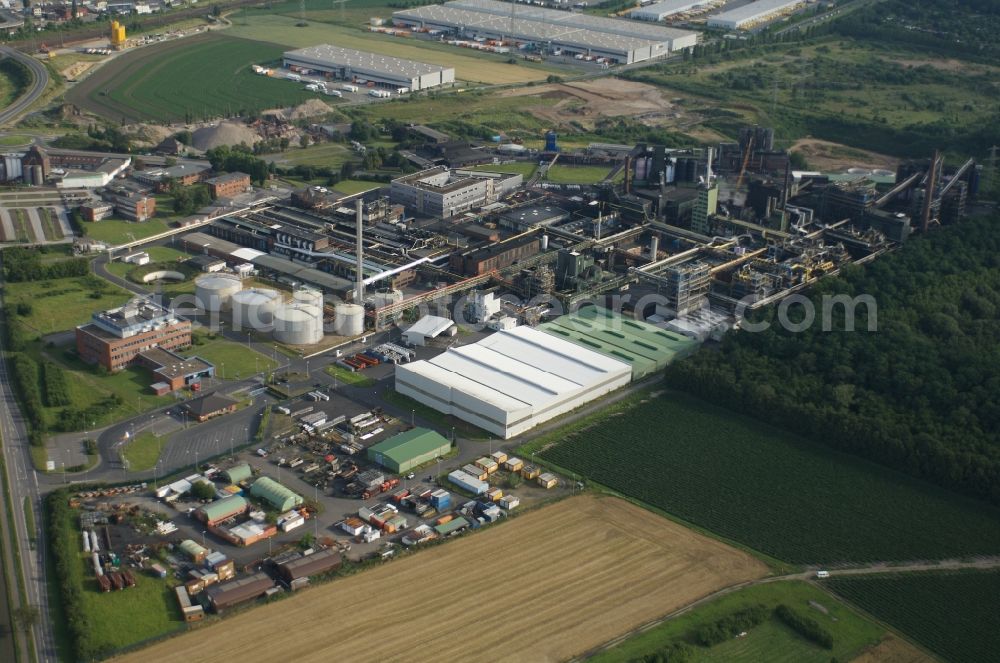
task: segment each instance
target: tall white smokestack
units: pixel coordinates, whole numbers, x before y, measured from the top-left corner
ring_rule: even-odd
[[[657,260],[659,239],[658,235],[653,234],[651,238],[650,245],[650,259],[653,261]]]
[[[356,202],[356,279],[355,303],[362,306],[364,301],[363,252],[363,202],[360,197]]]
[[[712,170],[713,148],[708,146],[707,151],[706,174],[706,188],[711,188],[712,179],[713,175]]]

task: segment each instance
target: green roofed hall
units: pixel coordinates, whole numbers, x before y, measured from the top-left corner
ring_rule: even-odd
[[[280,511],[287,511],[303,503],[302,497],[283,485],[267,477],[260,477],[255,481],[251,487],[251,496],[262,498]]]
[[[425,428],[419,427],[394,436],[368,449],[367,454],[368,459],[395,473],[406,472],[422,464],[432,460],[449,452],[451,446],[448,440],[436,432]]]
[[[224,471],[225,479],[231,484],[235,484],[245,480],[251,478],[252,474],[250,464],[244,463],[243,464],[237,465]]]
[[[234,495],[218,500],[214,501],[199,508],[196,515],[205,523],[212,525],[237,515],[241,514],[246,511],[248,505],[246,500],[242,496]]]
[[[541,330],[632,365],[632,379],[640,379],[678,359],[682,359],[692,353],[700,345],[697,341],[648,323],[624,317],[610,310],[590,305],[570,314],[564,315],[538,326]]]

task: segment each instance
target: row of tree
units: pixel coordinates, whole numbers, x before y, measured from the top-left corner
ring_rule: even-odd
[[[833,307],[826,332],[818,322],[803,331],[793,333],[780,324],[773,308],[760,312],[754,321],[771,323],[767,331],[728,334],[718,351],[705,351],[667,368],[667,381],[676,387],[798,433],[817,442],[864,457],[955,490],[1000,504],[1000,225],[1000,217],[974,219],[912,240],[901,250],[864,268],[853,267],[817,285],[811,298],[816,311],[823,311],[823,296],[872,296],[878,311],[855,306],[854,331],[846,331],[846,307]],[[877,332],[867,332],[869,320],[877,325]]]
[[[89,272],[89,264],[85,258],[55,261],[50,263],[42,263],[42,251],[36,248],[10,247],[2,251],[4,279],[9,282],[23,282],[79,276],[86,276]]]

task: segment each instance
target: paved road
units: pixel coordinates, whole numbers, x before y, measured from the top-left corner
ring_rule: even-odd
[[[44,65],[36,59],[10,47],[0,47],[0,54],[16,59],[26,65],[32,73],[33,79],[32,83],[22,96],[17,99],[0,113],[0,125],[4,125],[17,119],[42,95],[49,81],[48,72]]]
[[[35,521],[37,527],[42,523],[41,504],[43,491],[32,463],[27,429],[18,404],[14,397],[6,361],[0,358],[0,431],[3,439],[3,453],[10,487],[16,544],[20,552],[28,603],[39,608],[42,617],[34,626],[31,633],[40,661],[54,661],[58,657],[48,614],[48,599],[44,572],[45,530],[42,526],[35,534],[37,541],[36,549],[31,548],[23,511],[25,497],[29,500],[36,514]],[[2,290],[0,292],[0,322],[3,314]],[[4,355],[3,341],[0,337],[0,357]]]

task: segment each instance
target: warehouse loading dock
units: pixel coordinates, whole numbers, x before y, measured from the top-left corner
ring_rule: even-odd
[[[380,86],[417,91],[453,83],[455,79],[455,69],[451,68],[330,45],[324,44],[286,52],[282,55],[284,67],[310,70],[326,74],[336,79],[353,82],[363,79]]]

